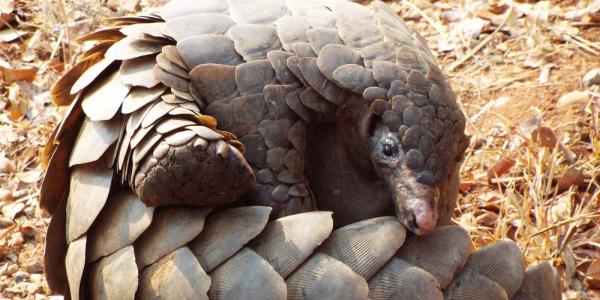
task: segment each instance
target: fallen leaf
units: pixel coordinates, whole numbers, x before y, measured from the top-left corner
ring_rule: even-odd
[[[34,67],[19,69],[0,67],[0,80],[1,80],[7,83],[11,83],[17,81],[22,81],[31,82],[35,80],[38,68]]]
[[[137,11],[141,8],[140,5],[141,0],[108,0],[107,5],[111,10],[118,11],[136,12]]]
[[[591,22],[598,23],[600,23],[600,9],[594,12],[590,13],[590,18]]]
[[[58,60],[53,60],[48,63],[48,67],[54,71],[58,73],[62,73],[64,71],[65,67],[64,63]]]
[[[29,184],[38,182],[41,178],[42,174],[42,170],[32,170],[34,171],[29,171],[17,173],[17,176],[21,182]]]
[[[571,167],[565,173],[557,182],[557,188],[559,192],[564,191],[568,189],[572,186],[578,186],[584,183],[585,177],[583,171],[577,168]]]
[[[0,173],[10,173],[14,171],[15,167],[14,163],[3,155],[0,155]]]
[[[585,279],[588,285],[592,288],[596,289],[600,289],[600,259],[594,259],[591,263],[587,270]]]
[[[498,219],[498,214],[492,211],[486,210],[482,212],[482,214],[477,217],[476,218],[476,223],[485,226],[489,228],[491,228],[495,227]]]
[[[558,107],[563,107],[569,105],[580,105],[582,106],[586,104],[590,99],[589,93],[586,91],[572,91],[560,97],[557,103]]]
[[[18,30],[10,29],[12,28],[8,28],[6,29],[0,30],[0,42],[11,42],[27,34],[27,32]]]
[[[563,259],[565,266],[565,270],[567,277],[567,285],[569,285],[575,275],[576,269],[576,265],[575,254],[574,254],[571,246],[567,244],[564,248],[563,253]]]
[[[478,197],[478,204],[480,208],[485,209],[492,211],[499,211],[499,209],[498,205],[502,198],[502,195],[496,191],[491,191],[493,192],[488,192],[483,194]]]
[[[475,182],[473,181],[461,181],[459,184],[459,190],[464,193],[468,192],[473,186],[474,188]]]
[[[0,13],[5,14],[9,14],[14,11],[15,5],[15,1],[11,0],[0,0]]]
[[[509,5],[503,2],[498,2],[500,3],[491,3],[489,6],[489,11],[495,14],[503,14],[509,7]]]
[[[442,12],[441,17],[444,20],[449,23],[452,22],[457,22],[463,19],[464,17],[464,12],[457,10],[449,10],[451,11],[446,11]]]
[[[485,22],[479,19],[467,19],[460,23],[460,27],[462,27],[462,31],[465,36],[469,38],[476,39],[479,37],[484,26],[486,26],[486,23],[489,24],[489,22]]]
[[[548,83],[551,69],[556,68],[557,68],[557,65],[553,63],[551,63],[543,66],[542,66],[538,80],[539,83],[542,84]]]
[[[487,173],[488,181],[489,182],[491,183],[494,178],[500,177],[509,172],[512,167],[516,164],[515,160],[512,159],[507,157],[503,157],[505,158],[502,158],[498,161],[496,163],[493,167],[489,169]]]
[[[0,189],[0,203],[12,202],[14,199],[14,197],[11,191],[6,189]]]
[[[4,205],[1,210],[3,215],[4,216],[14,220],[17,215],[18,214],[24,210],[25,206],[26,205],[21,202],[12,202],[14,203],[9,203]]]
[[[557,142],[557,138],[554,132],[551,128],[547,127],[539,127],[541,128],[537,128],[531,133],[531,137],[533,141],[533,142],[547,148],[552,149],[556,146]]]

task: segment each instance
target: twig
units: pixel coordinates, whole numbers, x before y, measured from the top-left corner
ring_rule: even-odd
[[[589,218],[593,218],[600,217],[600,214],[588,213],[589,214],[580,215],[564,220],[563,220],[543,229],[529,236],[529,238],[539,235],[548,231],[564,225],[565,225],[584,219]]]
[[[600,27],[600,23],[582,22],[574,22],[570,25],[577,27]]]
[[[447,72],[451,72],[455,69],[460,66],[468,60],[475,54],[481,50],[484,46],[492,40],[499,31],[503,28],[512,12],[513,7],[512,1],[509,8],[505,14],[503,19],[501,23],[491,34],[468,53],[459,60],[451,64],[447,71]]]
[[[443,30],[441,26],[432,19],[426,14],[422,10],[412,3],[406,0],[405,0],[401,3],[409,7],[414,10],[426,20],[440,35],[443,35]]]

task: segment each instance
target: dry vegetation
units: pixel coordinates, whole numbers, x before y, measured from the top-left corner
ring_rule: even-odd
[[[455,90],[468,118],[468,133],[473,137],[462,171],[461,195],[455,221],[469,230],[477,247],[505,238],[514,239],[525,252],[528,265],[543,260],[550,260],[562,273],[565,299],[600,298],[600,179],[600,72],[592,70],[600,67],[600,1],[582,0],[513,2],[476,0],[442,1],[413,0],[392,2],[393,7],[428,39]],[[34,1],[0,0],[0,176],[0,298],[44,299],[48,293],[43,274],[43,244],[48,218],[37,206],[40,179],[42,175],[39,152],[62,112],[49,103],[47,88],[76,61],[76,56],[88,46],[71,43],[72,39],[100,25],[100,16],[120,14],[109,9],[132,10],[154,5],[159,1],[119,0],[78,0]]]

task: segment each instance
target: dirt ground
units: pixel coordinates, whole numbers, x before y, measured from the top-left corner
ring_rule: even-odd
[[[600,232],[598,228],[600,196],[599,182],[600,158],[600,70],[597,76],[597,85],[590,85],[594,68],[600,68],[600,1],[568,0],[514,2],[477,0],[443,1],[387,1],[410,25],[417,28],[428,40],[467,115],[467,133],[472,137],[461,174],[461,191],[454,221],[469,230],[477,248],[501,239],[514,239],[525,253],[528,266],[547,259],[562,272],[564,299],[600,298]],[[101,17],[130,13],[157,5],[157,1],[124,0],[118,1],[83,0],[37,1],[0,0],[0,143],[0,298],[27,299],[43,299],[50,295],[43,273],[43,245],[49,216],[39,209],[37,201],[43,170],[39,154],[50,132],[60,119],[65,109],[53,107],[48,98],[48,90],[52,83],[74,63],[78,54],[90,46],[74,44],[73,39],[101,25]]]

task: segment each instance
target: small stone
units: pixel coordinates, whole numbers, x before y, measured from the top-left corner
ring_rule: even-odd
[[[42,265],[42,270],[38,272],[36,273],[38,274],[30,274],[30,281],[33,283],[39,283],[43,282],[44,278],[44,275],[40,273],[43,272],[43,267]]]
[[[9,276],[10,276],[17,272],[18,270],[18,269],[17,265],[13,264],[9,264],[5,270],[3,271],[2,275]]]
[[[594,68],[586,73],[583,78],[583,84],[585,88],[589,88],[593,85],[600,85],[600,68]]]
[[[14,273],[13,272],[12,276],[15,280],[17,282],[21,282],[29,280],[29,273],[28,273],[24,271],[18,271]]]
[[[582,107],[590,100],[590,96],[588,92],[586,91],[572,91],[560,97],[557,103],[558,107],[562,107],[570,105],[578,105]]]
[[[42,273],[44,270],[44,266],[39,260],[35,260],[25,264],[24,267],[28,273]],[[31,275],[33,278],[33,275],[39,275],[37,274],[33,274]]]

